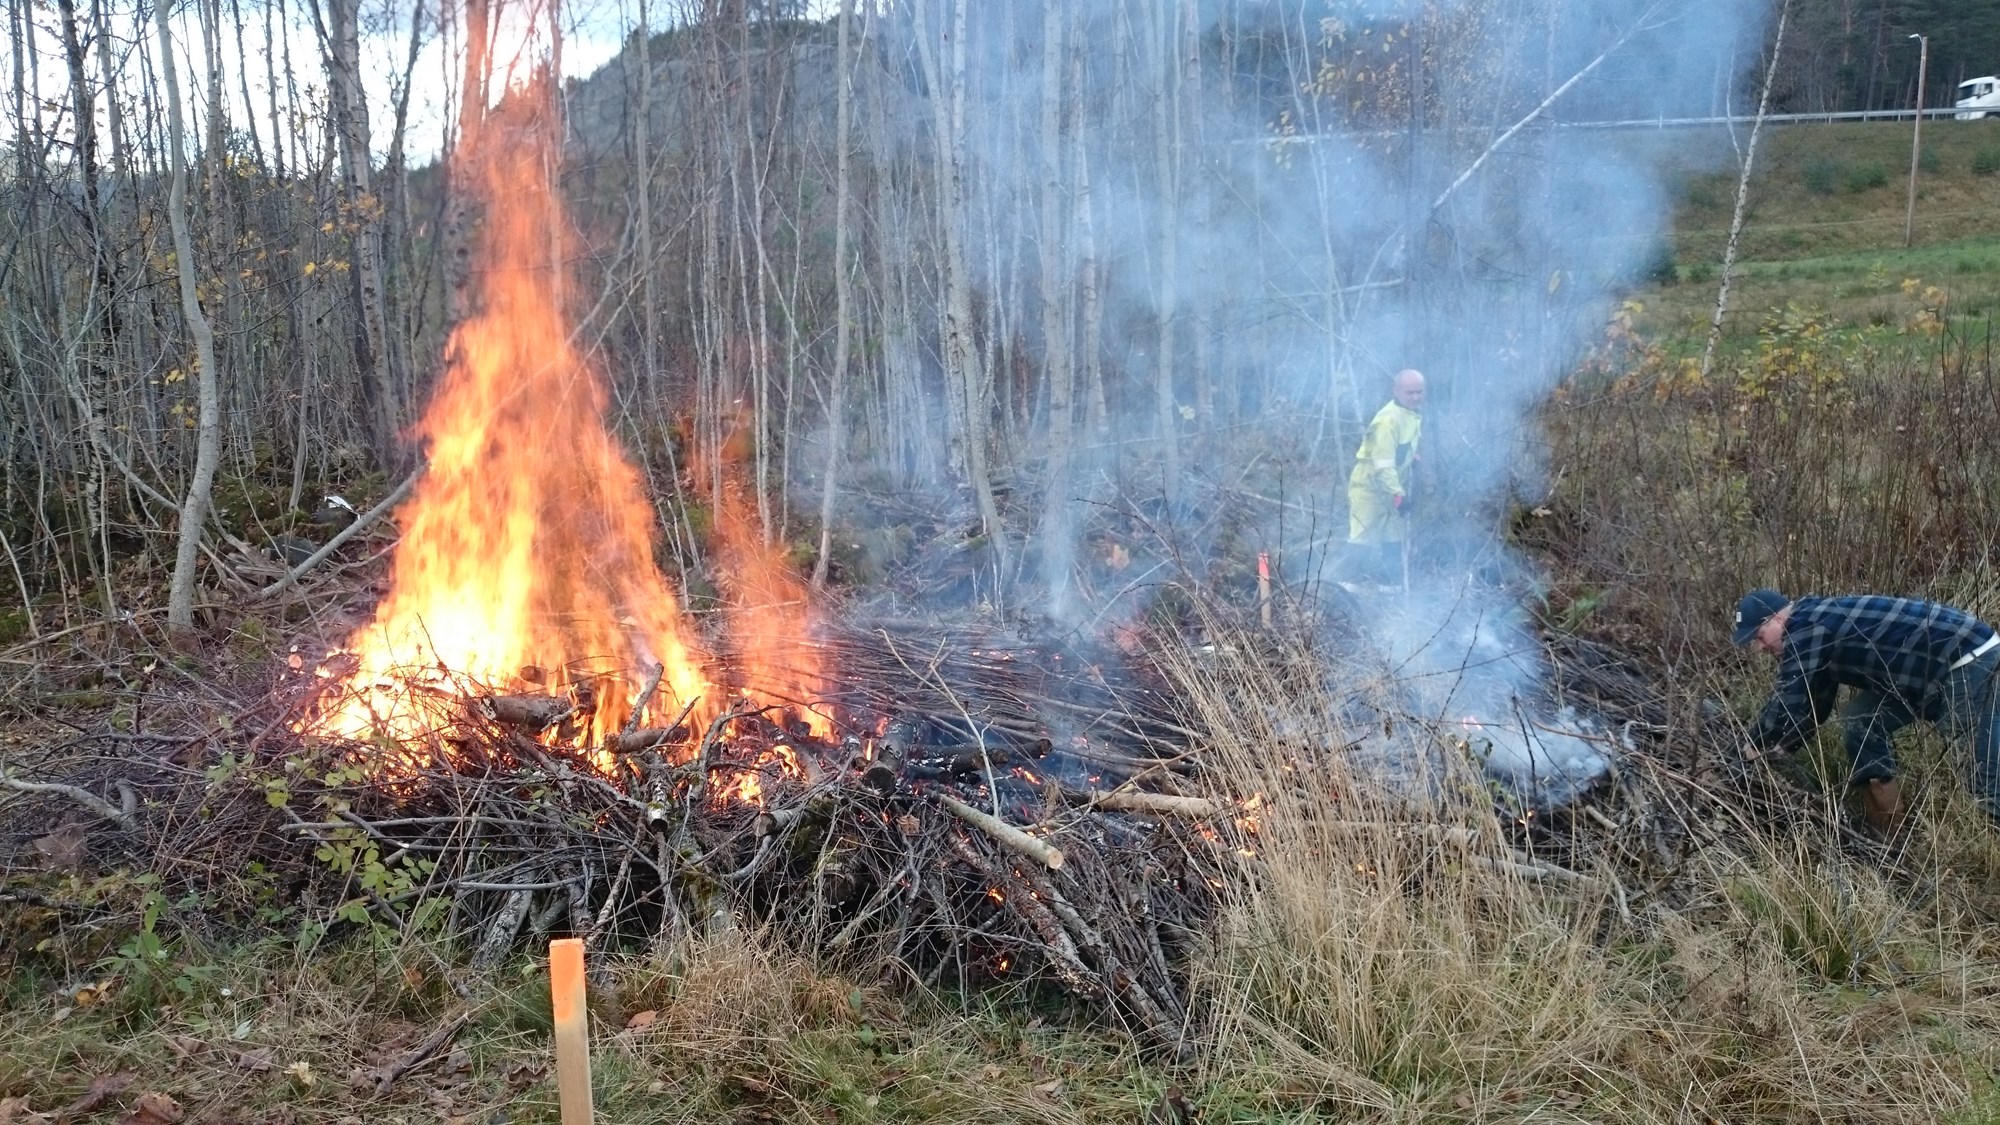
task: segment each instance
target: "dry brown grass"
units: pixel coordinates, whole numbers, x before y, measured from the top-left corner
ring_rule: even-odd
[[[1515,525],[1516,536],[1552,564],[1554,619],[1570,600],[1589,593],[1599,607],[1583,625],[1632,652],[1660,654],[1665,664],[1710,664],[1726,646],[1727,610],[1747,587],[1771,584],[1792,593],[1878,591],[1937,597],[1993,617],[2000,606],[1994,563],[2000,546],[1989,498],[2000,494],[2000,469],[1989,438],[2000,429],[2000,402],[1990,353],[1980,341],[1917,334],[1884,351],[1863,346],[1811,321],[1774,330],[1744,364],[1720,369],[1705,383],[1695,383],[1677,362],[1656,352],[1621,355],[1609,371],[1586,371],[1561,388],[1545,412],[1552,485],[1547,495],[1530,498]]]
[[[18,1096],[29,1110],[52,1112],[82,1095],[96,1077],[129,1070],[136,1078],[125,1094],[79,1120],[113,1120],[145,1089],[174,1097],[194,1121],[255,1123],[555,1122],[546,981],[538,965],[526,961],[489,976],[461,975],[469,1001],[417,966],[432,959],[416,950],[325,950],[300,961],[266,948],[175,952],[176,962],[197,970],[199,981],[175,1003],[121,996],[60,1016],[62,996],[16,997],[0,1015],[0,1100]],[[844,976],[774,949],[775,943],[724,932],[655,958],[620,962],[592,995],[593,1053],[600,1120],[621,1123],[895,1121],[1074,1123],[1132,1118],[1160,1095],[1166,1080],[1120,1036],[1057,1022],[1029,1021],[1015,1008],[996,1009],[975,998],[966,1007]],[[428,1031],[462,1010],[473,1013],[455,1056],[445,1051],[380,1097],[347,1079],[398,1056]]]
[[[1214,955],[1197,968],[1212,1021],[1202,1066],[1210,1089],[1227,1088],[1242,1111],[1277,1120],[1300,1114],[1387,1120],[1505,1121],[1982,1120],[2000,1047],[2000,980],[1988,917],[1940,866],[1913,880],[1846,857],[1837,838],[1739,835],[1697,854],[1678,877],[1677,905],[1641,900],[1622,918],[1612,897],[1494,871],[1408,834],[1355,834],[1354,820],[1416,820],[1404,799],[1382,796],[1374,779],[1345,772],[1338,755],[1319,759],[1320,774],[1301,787],[1297,765],[1278,753],[1276,732],[1242,707],[1242,690],[1268,678],[1267,660],[1247,656],[1207,681],[1183,681],[1218,730],[1241,731],[1212,750],[1236,784],[1294,797],[1271,801],[1259,831],[1264,863],[1215,936]],[[1447,776],[1428,818],[1495,831],[1490,805],[1456,796],[1475,789]],[[1323,719],[1334,713],[1328,697],[1294,690],[1285,708]]]

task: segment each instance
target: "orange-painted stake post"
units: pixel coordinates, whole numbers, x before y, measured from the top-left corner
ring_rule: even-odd
[[[1270,567],[1268,552],[1259,552],[1257,563],[1258,583],[1260,613],[1262,626],[1268,630],[1272,627]]]
[[[592,1125],[594,1117],[585,997],[586,993],[582,939],[567,938],[553,941],[550,947],[550,972],[558,1086],[562,1125]]]

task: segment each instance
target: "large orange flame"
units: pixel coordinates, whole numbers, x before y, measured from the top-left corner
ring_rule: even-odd
[[[456,158],[459,179],[487,204],[470,287],[472,311],[450,337],[446,370],[417,432],[428,444],[429,469],[399,516],[403,536],[393,560],[392,583],[372,622],[350,639],[346,649],[359,663],[312,729],[352,739],[387,738],[406,743],[437,727],[440,692],[422,690],[427,679],[455,673],[492,692],[588,690],[593,702],[579,735],[594,742],[623,723],[652,665],[665,667],[653,708],[670,719],[688,704],[716,713],[722,702],[706,681],[696,647],[683,632],[677,602],[653,559],[654,515],[638,476],[603,423],[607,396],[599,376],[573,346],[563,307],[568,230],[555,188],[558,159],[552,86],[544,76],[511,91]]]
[[[823,694],[823,675],[817,652],[806,642],[813,621],[806,586],[792,563],[766,542],[760,523],[753,518],[753,504],[745,495],[750,475],[751,421],[740,415],[725,447],[715,455],[723,482],[722,496],[714,516],[720,580],[728,597],[730,640],[746,696],[753,690],[789,707],[814,735],[826,737],[833,731],[828,716],[810,705]]]

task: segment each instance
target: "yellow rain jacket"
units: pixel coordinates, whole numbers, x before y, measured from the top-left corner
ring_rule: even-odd
[[[1401,541],[1402,523],[1394,514],[1394,498],[1406,494],[1411,466],[1416,456],[1422,421],[1421,415],[1392,400],[1381,408],[1370,423],[1350,477],[1348,496],[1350,504],[1350,542],[1366,544]]]

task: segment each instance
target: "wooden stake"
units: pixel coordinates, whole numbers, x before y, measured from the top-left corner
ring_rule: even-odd
[[[1268,552],[1260,552],[1258,556],[1258,587],[1261,624],[1268,631],[1272,626],[1271,590]]]
[[[583,943],[578,937],[554,940],[550,946],[550,972],[557,1076],[562,1125],[592,1125],[594,1118],[586,1009]]]

